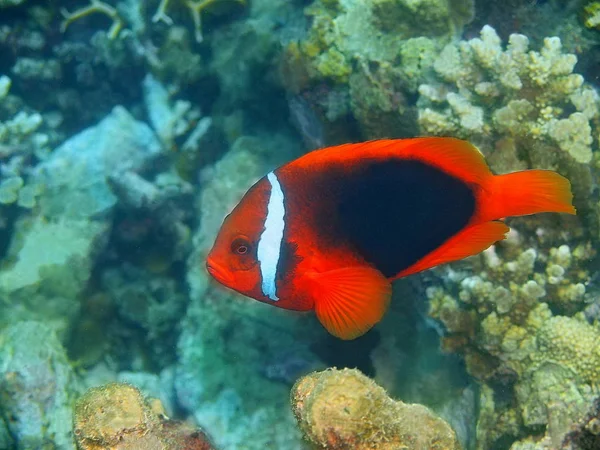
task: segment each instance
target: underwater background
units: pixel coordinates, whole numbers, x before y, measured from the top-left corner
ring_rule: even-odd
[[[600,240],[600,203],[597,181],[600,170],[600,1],[539,0],[0,0],[0,449],[370,449],[481,449],[485,450],[600,449],[600,282],[597,250]],[[270,170],[310,150],[339,143],[420,135],[456,136],[478,145],[495,174],[530,168],[553,169],[571,179],[578,216],[545,214],[509,220],[510,237],[477,256],[396,281],[390,311],[372,331],[352,342],[331,337],[312,315],[290,312],[247,299],[216,284],[205,271],[205,259],[223,219],[250,186]]]

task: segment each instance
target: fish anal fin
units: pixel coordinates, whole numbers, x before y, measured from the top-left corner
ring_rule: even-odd
[[[396,275],[394,279],[404,277],[448,262],[457,261],[482,252],[496,242],[506,238],[506,234],[510,229],[505,223],[498,221],[491,221],[469,226],[450,238],[442,245],[418,261],[413,265]]]
[[[379,322],[387,309],[391,296],[391,283],[377,270],[368,266],[353,266],[322,272],[309,272],[305,274],[309,292],[314,300],[316,315],[324,327],[332,334],[344,340],[354,339],[362,335]]]

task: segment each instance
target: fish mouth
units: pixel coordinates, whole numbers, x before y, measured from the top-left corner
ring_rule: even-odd
[[[211,276],[221,283],[225,285],[229,285],[233,281],[233,277],[226,271],[224,267],[214,261],[215,260],[208,259],[206,263],[207,270]]]

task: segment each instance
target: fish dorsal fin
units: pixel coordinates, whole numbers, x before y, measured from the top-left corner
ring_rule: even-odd
[[[414,159],[438,168],[451,175],[468,183],[482,183],[489,177],[493,175],[480,151],[467,141],[448,137],[422,137],[406,139],[388,139],[374,140],[365,142],[344,144],[314,151],[307,154],[291,163],[296,167],[317,170],[328,167],[332,162],[347,162],[348,158],[357,160],[372,159]]]
[[[454,138],[438,137],[425,137],[407,140],[407,147],[401,151],[406,157],[411,157],[430,164],[437,167],[450,174],[467,182],[472,182],[481,183],[487,178],[493,175],[480,151],[474,146],[466,141]]]
[[[306,273],[309,291],[314,301],[316,315],[324,327],[332,334],[342,339],[347,340],[353,339],[362,335],[380,321],[388,306],[391,296],[391,284],[379,271],[368,266],[355,266],[318,273],[313,271]]]
[[[470,226],[464,229],[449,239],[439,247],[405,270],[399,273],[395,278],[400,278],[446,263],[463,259],[470,256],[480,253],[496,242],[506,238],[506,234],[510,229],[505,223],[498,221],[491,221]]]

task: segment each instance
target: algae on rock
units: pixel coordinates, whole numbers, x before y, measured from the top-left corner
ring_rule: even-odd
[[[79,450],[112,450],[145,449],[168,450],[175,449],[210,450],[214,448],[209,439],[202,431],[182,422],[171,421],[167,418],[159,400],[144,399],[137,387],[124,383],[109,383],[109,384],[89,389],[77,400],[74,410],[74,430]]]
[[[413,450],[459,450],[460,446],[453,430],[448,424],[424,406],[416,404],[407,404],[390,398],[383,388],[355,369],[330,369],[325,371],[312,373],[300,379],[294,386],[291,393],[292,410],[306,439],[317,447],[333,450],[364,450],[376,448],[382,450],[402,449]]]
[[[109,176],[118,176],[126,171],[137,172],[142,171],[161,154],[162,149],[151,129],[145,124],[136,120],[122,107],[115,107],[114,111],[98,124],[83,131],[64,142],[44,161],[36,166],[33,178],[45,188],[39,197],[39,207],[32,216],[25,217],[17,221],[8,255],[12,263],[0,269],[0,293],[4,301],[0,303],[1,320],[43,319],[62,333],[67,330],[79,309],[79,298],[91,275],[94,260],[105,244],[113,212],[118,200],[109,183]]]
[[[79,389],[78,382],[61,344],[53,330],[42,322],[24,321],[14,323],[0,331],[0,395],[2,407],[0,413],[6,421],[10,435],[18,448],[46,448],[47,445],[66,450],[74,449],[72,422],[72,402]]]

